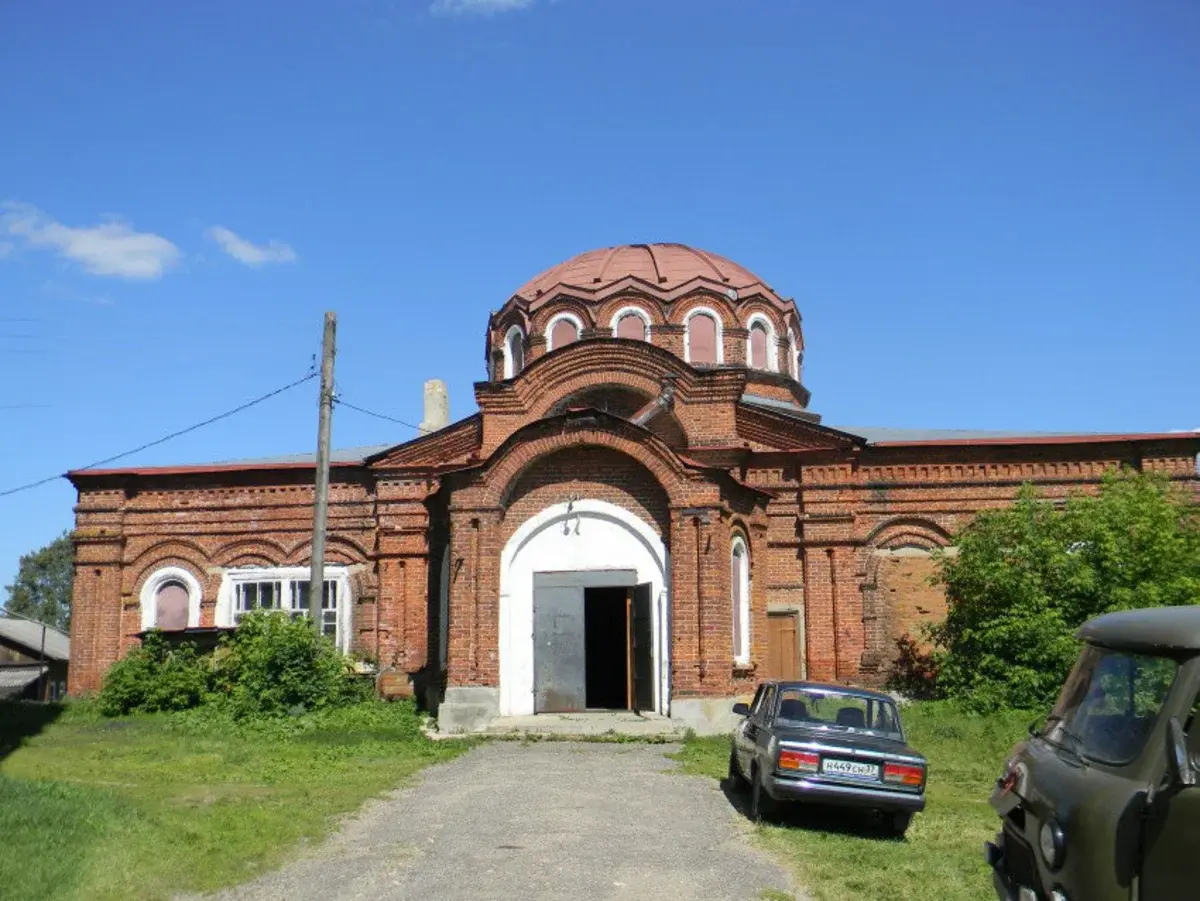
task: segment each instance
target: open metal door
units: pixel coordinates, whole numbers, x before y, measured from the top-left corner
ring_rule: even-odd
[[[534,711],[538,713],[583,711],[586,707],[586,670],[584,602],[583,585],[564,585],[544,584],[551,579],[542,580],[535,576],[533,607],[534,618]]]
[[[632,658],[633,683],[632,688],[633,709],[637,712],[654,710],[653,624],[652,597],[652,587],[649,583],[637,585],[632,592],[632,614],[630,618],[630,628],[629,645]]]

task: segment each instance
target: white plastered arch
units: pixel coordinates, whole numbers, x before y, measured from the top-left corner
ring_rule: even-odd
[[[200,614],[202,591],[199,581],[188,569],[177,566],[167,566],[156,570],[144,581],[139,597],[141,616],[141,627],[143,631],[156,627],[157,601],[158,591],[168,582],[178,582],[186,588],[188,596],[188,610],[187,627],[192,628],[200,626]]]
[[[544,335],[546,342],[547,352],[554,350],[553,341],[553,329],[558,322],[566,320],[574,324],[576,331],[576,340],[581,340],[583,333],[583,323],[579,316],[573,313],[567,312],[561,312],[556,314],[548,321],[544,331]]]
[[[610,322],[611,332],[613,337],[617,337],[618,324],[622,318],[628,315],[635,315],[643,321],[645,328],[645,340],[650,342],[652,334],[652,322],[648,313],[641,307],[634,305],[629,305],[621,308],[616,311],[611,318]]]
[[[651,584],[655,686],[655,709],[666,714],[669,703],[669,555],[666,545],[653,527],[622,507],[602,500],[586,499],[552,505],[525,521],[505,544],[500,561],[499,657],[500,661],[500,715],[528,715],[534,713],[533,573],[615,570],[635,570],[638,584]]]
[[[513,343],[514,337],[522,344],[522,369],[524,361],[523,344],[525,337],[525,333],[519,325],[513,325],[506,332],[502,348],[503,358],[503,379],[513,379],[519,372],[514,356]]]
[[[746,354],[747,366],[752,359],[752,350],[751,345],[753,327],[757,324],[762,324],[766,331],[767,338],[766,345],[767,353],[766,370],[774,372],[779,372],[777,337],[774,325],[766,315],[760,312],[756,312],[750,316],[747,322]]]
[[[690,320],[698,315],[707,315],[714,321],[716,328],[716,362],[719,366],[725,362],[724,345],[724,326],[723,319],[717,311],[707,306],[696,306],[688,311],[683,320],[684,330],[684,340],[685,360],[692,364],[690,342]]]

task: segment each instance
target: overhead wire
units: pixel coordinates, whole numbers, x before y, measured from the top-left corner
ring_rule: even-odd
[[[318,373],[311,371],[302,378],[255,398],[232,409],[134,448],[78,468],[74,471],[93,469],[122,459],[220,421],[257,405],[317,377]],[[46,484],[56,481],[66,474],[59,473],[54,475],[0,492],[0,497],[5,497]]]
[[[354,411],[383,420],[388,421],[408,427],[419,431],[420,427],[409,422],[387,415],[376,412],[347,402],[340,397],[335,395],[334,400],[335,405],[343,406]]]

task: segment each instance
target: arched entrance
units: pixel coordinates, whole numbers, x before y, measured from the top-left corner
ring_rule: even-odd
[[[583,608],[588,590],[593,591],[597,608],[602,599],[598,592],[628,589],[631,601],[636,590],[648,594],[652,710],[666,714],[669,701],[669,554],[664,542],[650,525],[618,505],[599,500],[583,499],[549,506],[520,525],[501,552],[500,595],[500,713],[507,716],[533,714],[538,707],[536,693],[538,682],[549,670],[576,665],[554,656],[577,653],[590,614]],[[556,642],[547,640],[547,631],[557,620],[562,635]],[[535,654],[535,632],[542,629],[543,640]],[[570,593],[577,591],[577,604]]]

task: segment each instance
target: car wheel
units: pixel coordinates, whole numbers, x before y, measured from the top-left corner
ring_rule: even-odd
[[[756,765],[752,770],[751,781],[750,820],[759,823],[771,823],[777,821],[778,811],[777,802],[763,789],[762,780]]]
[[[889,835],[898,838],[903,838],[912,820],[913,816],[912,812],[894,812],[889,814],[885,814],[885,826]]]
[[[746,780],[740,770],[735,749],[731,749],[730,754],[728,768],[728,783],[731,788],[738,790],[743,790],[746,786]]]

